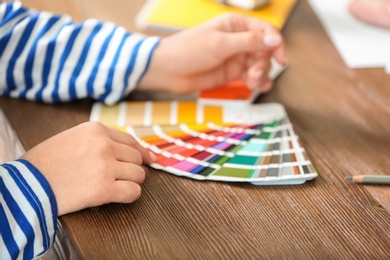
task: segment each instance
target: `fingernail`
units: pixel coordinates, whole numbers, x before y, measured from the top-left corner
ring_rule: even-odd
[[[258,85],[251,82],[249,83],[247,83],[248,88],[252,90],[252,89],[256,89],[258,86]]]
[[[263,92],[265,92],[266,93],[270,91],[273,85],[273,82],[271,81],[269,81],[267,82],[261,86],[262,93]]]
[[[288,60],[287,56],[284,56],[281,60],[279,64],[279,66],[287,66],[288,62]]]
[[[153,152],[149,151],[149,154],[153,162],[156,161],[156,156]]]
[[[266,34],[265,36],[264,34],[263,42],[265,46],[269,47],[273,47],[277,46],[281,43],[282,39],[280,35],[274,34]]]
[[[255,79],[259,80],[257,79],[260,79],[263,74],[263,70],[259,69],[255,69],[257,70],[254,70],[252,75]]]
[[[254,89],[258,87],[258,85],[257,81],[249,80],[248,81],[247,79],[246,84],[249,89]]]
[[[286,55],[284,61],[284,65],[285,67],[288,63],[288,57]]]

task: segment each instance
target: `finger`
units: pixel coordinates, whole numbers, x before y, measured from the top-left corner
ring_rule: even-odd
[[[247,17],[246,21],[246,25],[248,29],[249,30],[262,31],[266,31],[272,33],[279,33],[279,31],[275,26],[268,22],[264,20],[255,18],[253,17]]]
[[[247,70],[247,67],[245,55],[236,55],[236,56],[228,58],[225,62],[223,66],[219,66],[212,70],[207,71],[200,75],[198,75],[192,78],[191,81],[198,90],[210,89],[216,87],[218,87],[234,80],[242,79],[242,77]]]
[[[214,20],[214,25],[217,30],[228,32],[236,32],[252,30],[255,31],[264,31],[266,30],[271,31],[278,32],[278,29],[270,23],[264,20],[248,16],[235,13],[228,13],[218,16]]]
[[[264,70],[260,68],[251,68],[248,72],[247,74],[246,81],[247,86],[251,89],[253,89],[258,88],[260,84],[261,78],[264,74]]]
[[[283,41],[282,44],[278,47],[272,52],[272,56],[280,65],[285,66],[287,65],[288,59],[286,53],[285,47]]]
[[[246,83],[249,88],[253,89],[257,88],[261,90],[259,91],[262,93],[266,93],[270,91],[272,89],[273,85],[273,81],[271,80],[259,80],[255,81],[250,79],[246,79]]]
[[[270,26],[265,29],[264,34],[264,39],[265,45],[270,46],[275,46],[275,47],[272,51],[272,55],[278,63],[284,66],[287,62],[287,59],[285,51],[285,44],[283,39],[280,34],[281,33],[274,28],[275,27]],[[280,42],[275,43],[274,40],[275,42],[274,35],[277,34],[280,36]]]
[[[264,83],[264,82],[269,81],[269,73],[271,66],[271,60],[265,57],[258,60],[254,60],[250,66],[247,72],[246,78],[246,82],[249,88],[253,88],[251,89],[257,88]]]
[[[225,34],[224,35],[221,40],[224,46],[225,55],[229,57],[230,56],[242,53],[246,53],[264,51],[270,51],[275,49],[283,43],[281,35],[278,33],[273,34],[261,32],[253,31],[248,31],[244,32],[241,32]]]
[[[263,20],[243,15],[232,13],[227,13],[227,14],[217,17],[212,24],[213,24],[214,29],[221,32],[222,37],[216,40],[212,39],[212,42],[218,42],[220,39],[220,44],[224,46],[223,48],[227,55],[232,55],[244,52],[254,52],[262,50],[269,50],[278,46],[282,41],[282,37],[278,29],[270,23]]]
[[[264,83],[260,85],[260,89],[262,93],[266,93],[270,91],[272,89],[273,85],[273,81],[272,80],[268,80],[270,81],[267,81]]]
[[[130,163],[118,163],[114,169],[113,169],[116,180],[121,180],[134,182],[138,184],[142,184],[144,182],[146,175],[145,170],[141,166]]]
[[[390,2],[386,1],[374,1],[354,0],[349,3],[348,7],[348,11],[354,16],[358,19],[371,24],[380,26],[386,28],[390,28]]]
[[[115,141],[114,153],[115,159],[121,162],[132,163],[137,165],[141,165],[143,162],[143,160],[141,152],[136,148],[125,144],[117,143]]]
[[[140,198],[142,189],[140,185],[136,183],[130,181],[126,181],[118,180],[113,183],[111,187],[112,191],[111,189],[109,200],[110,202],[123,203],[129,203],[133,202],[139,198]]]
[[[110,137],[116,142],[124,144],[130,146],[134,148],[141,153],[142,162],[149,164],[154,162],[155,158],[153,154],[148,151],[147,149],[142,146],[136,141],[134,137],[129,134],[114,128],[108,128],[108,132]]]
[[[287,59],[285,51],[285,44],[283,39],[281,36],[281,40],[280,43],[276,46],[275,44],[275,48],[271,51],[272,53],[272,55],[279,64],[283,66],[286,65],[287,61]],[[264,41],[268,41],[272,42],[272,36],[268,36],[279,32],[275,32],[275,29],[271,28],[267,28],[264,33],[265,34],[264,39],[265,37]]]

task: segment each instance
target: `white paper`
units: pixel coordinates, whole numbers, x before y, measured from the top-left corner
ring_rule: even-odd
[[[367,24],[355,18],[348,12],[347,7],[350,0],[307,0],[318,17],[347,66],[351,68],[368,68],[387,67],[389,62],[390,52],[390,30],[383,29],[372,25]]]

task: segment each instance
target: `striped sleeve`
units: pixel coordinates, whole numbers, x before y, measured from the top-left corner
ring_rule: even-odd
[[[159,37],[150,37],[135,33],[129,33],[123,28],[108,22],[101,22],[91,19],[81,23],[75,23],[66,15],[60,16],[45,12],[37,12],[31,9],[23,8],[20,2],[0,4],[0,95],[49,103],[59,103],[89,97],[107,104],[114,104],[132,91],[136,86],[147,70],[154,50],[160,41]]]
[[[28,162],[24,160],[18,160],[16,161],[0,164],[0,217],[1,221],[0,226],[0,259],[31,259],[41,255],[48,251],[53,244],[56,231],[57,207],[56,201],[53,193],[48,183],[41,173],[32,165]]]

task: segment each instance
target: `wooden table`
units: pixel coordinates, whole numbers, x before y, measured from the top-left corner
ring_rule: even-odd
[[[278,80],[272,92],[259,98],[258,102],[278,102],[284,105],[296,132],[300,138],[319,174],[318,178],[302,185],[261,187],[243,184],[196,181],[147,168],[147,179],[143,186],[143,197],[132,204],[112,204],[85,210],[64,216],[60,220],[68,237],[81,258],[90,259],[324,259],[390,259],[390,187],[377,185],[356,185],[345,180],[345,176],[371,173],[390,174],[390,77],[381,69],[369,69],[353,70],[346,67],[318,20],[306,1],[299,1],[283,31],[286,42],[290,66]],[[88,120],[92,101],[87,100],[55,106],[2,98],[0,105],[17,131],[24,146],[28,149],[56,133]],[[136,13],[144,0],[117,1],[65,1],[70,11],[77,6],[75,17],[80,20],[92,16],[100,16],[104,19],[111,19],[132,30],[132,15]],[[33,1],[38,7],[47,1]]]

